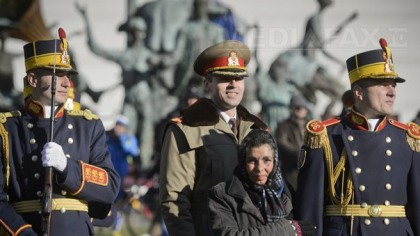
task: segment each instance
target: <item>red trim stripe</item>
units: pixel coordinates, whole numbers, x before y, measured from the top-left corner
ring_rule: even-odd
[[[204,66],[203,73],[206,74],[208,70],[214,68],[221,67],[221,68],[230,66],[235,67],[245,67],[244,61],[242,58],[238,57],[237,58],[239,63],[240,64],[235,66],[233,65],[228,65],[228,59],[231,57],[220,57],[222,58],[217,58],[212,61],[208,63]]]

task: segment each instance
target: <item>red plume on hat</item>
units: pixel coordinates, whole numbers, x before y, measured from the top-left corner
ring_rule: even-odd
[[[388,46],[387,41],[383,38],[382,37],[379,41],[380,45],[384,51],[386,55],[385,54],[384,59],[390,59],[391,57],[391,51],[389,47]]]
[[[59,28],[58,31],[59,37],[61,41],[60,45],[61,55],[62,53],[61,59],[61,63],[70,64],[70,57],[67,50],[68,50],[68,43],[66,38],[66,34],[63,28]]]

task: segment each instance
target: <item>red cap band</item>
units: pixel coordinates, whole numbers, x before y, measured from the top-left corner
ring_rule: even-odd
[[[204,75],[208,73],[206,72],[214,68],[223,68],[225,67],[234,68],[236,67],[240,69],[245,68],[244,60],[243,59],[238,57],[237,60],[239,64],[240,65],[229,65],[229,58],[232,58],[230,57],[220,57],[222,58],[218,58],[208,63],[204,66],[203,73]]]

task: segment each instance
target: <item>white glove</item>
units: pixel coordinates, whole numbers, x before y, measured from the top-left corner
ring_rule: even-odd
[[[42,165],[45,167],[53,167],[59,171],[62,172],[64,171],[67,165],[67,159],[65,155],[61,146],[54,142],[49,142],[44,145],[43,150],[41,153],[42,155]]]

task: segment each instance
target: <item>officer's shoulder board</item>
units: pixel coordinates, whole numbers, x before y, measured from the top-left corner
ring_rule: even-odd
[[[87,120],[98,120],[98,116],[92,113],[89,109],[84,109],[86,110],[68,110],[67,113],[70,116],[78,116],[83,117]]]
[[[306,131],[303,145],[302,145],[298,160],[298,169],[302,168],[305,162],[306,158],[306,153],[308,149],[317,149],[319,148],[330,149],[327,131],[326,127],[339,123],[341,121],[338,119],[330,119],[325,121],[313,120],[309,121],[306,126]]]
[[[326,127],[339,123],[341,121],[338,119],[330,119],[325,121],[313,120],[309,121],[306,126],[306,130],[305,145],[310,148],[313,149],[321,148],[323,144],[328,138]]]
[[[169,120],[169,123],[179,124],[182,123],[182,118],[184,117],[180,116],[182,117],[176,117]]]
[[[420,152],[420,127],[418,124],[411,122],[410,121],[407,125],[392,119],[389,119],[389,123],[394,126],[404,130],[406,131],[406,140],[412,150],[416,152]]]
[[[9,112],[4,112],[0,113],[0,123],[5,123],[7,120],[7,118],[18,117],[22,116],[20,115],[22,114],[18,111],[13,111]]]

